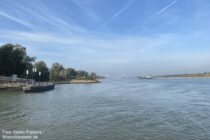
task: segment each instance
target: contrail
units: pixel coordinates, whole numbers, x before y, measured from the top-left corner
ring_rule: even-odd
[[[118,17],[130,7],[136,0],[133,0],[131,1],[127,4],[121,9],[114,14],[111,18],[102,25],[100,29],[102,29],[108,25],[110,23],[116,18]]]
[[[180,0],[176,0],[170,3],[170,4],[163,8],[159,11],[156,13],[155,12],[155,16],[161,14],[162,13],[175,4]]]
[[[0,16],[2,16],[13,21],[25,26],[29,27],[30,28],[33,26],[27,22],[26,22],[15,17],[1,11],[0,12]]]
[[[159,15],[167,10],[172,6],[178,2],[180,0],[175,0],[173,1],[168,5],[157,12],[147,19],[144,23],[145,24],[153,18],[157,16],[158,15]]]

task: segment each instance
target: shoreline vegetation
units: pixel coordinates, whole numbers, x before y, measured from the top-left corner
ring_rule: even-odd
[[[59,84],[74,84],[95,83],[99,83],[100,81],[96,80],[101,78],[103,76],[99,76],[94,72],[89,72],[82,70],[74,70],[76,69],[70,67],[66,68],[61,64],[57,63],[53,63],[51,67],[49,69],[47,66],[45,62],[44,61],[40,61],[36,62],[36,57],[32,57],[28,56],[26,52],[26,48],[18,44],[13,44],[10,43],[0,46],[0,90],[3,89],[19,89],[26,85],[27,84],[37,83],[52,82]]]

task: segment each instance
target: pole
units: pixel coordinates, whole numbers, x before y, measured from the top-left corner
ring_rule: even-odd
[[[29,71],[27,69],[26,71],[27,83],[28,85],[28,77]]]
[[[40,82],[41,72],[39,72],[39,84],[40,86]]]
[[[38,69],[34,68],[34,75],[35,87],[36,85],[36,74],[37,70]]]

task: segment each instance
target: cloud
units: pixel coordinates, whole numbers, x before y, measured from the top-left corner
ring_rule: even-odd
[[[66,44],[71,45],[80,42],[80,41],[79,37],[72,36],[66,37],[65,37],[62,35],[56,35],[52,33],[40,32],[32,32],[18,31],[14,32],[12,31],[3,31],[2,29],[0,36],[0,38],[13,40],[20,41],[36,42],[40,43],[49,42],[60,44]],[[69,39],[70,38],[72,39]]]
[[[70,49],[70,52],[72,48],[73,49],[80,52],[91,53],[95,53],[94,57],[100,57],[96,54],[100,53],[101,54],[113,54],[118,53],[123,55],[128,53],[133,54],[140,53],[159,47],[161,47],[171,42],[175,37],[176,39],[176,35],[170,34],[163,34],[145,37],[143,36],[131,36],[127,35],[121,36],[113,36],[108,38],[99,36],[98,35],[92,36],[84,34],[85,35],[79,34],[81,35],[69,35],[55,34],[48,32],[33,32],[15,31],[17,32],[9,31],[5,31],[1,30],[0,38],[3,40],[11,40],[17,42],[23,42],[23,43],[27,42],[41,44],[49,44],[50,46],[62,48],[66,50],[66,48]]]
[[[173,1],[169,4],[158,11],[148,18],[144,23],[145,25],[147,23],[152,19],[166,11],[180,0],[175,0]]]
[[[150,73],[160,74],[162,72],[175,72],[179,70],[194,68],[200,69],[201,61],[204,66],[208,61],[203,62],[200,60],[208,60],[208,55],[204,52],[208,52],[209,48],[204,49],[199,52],[195,49],[194,51],[193,45],[196,44],[196,40],[202,40],[205,35],[194,32],[187,34],[156,34],[148,36],[121,35],[109,37],[81,35],[65,35],[42,32],[23,32],[1,31],[0,38],[1,42],[12,40],[11,43],[15,43],[17,42],[27,47],[30,56],[36,55],[40,60],[46,61],[49,67],[54,62],[59,62],[63,64],[67,67],[72,67],[104,73],[112,73],[121,71],[125,73],[129,71],[132,74],[149,72]],[[155,66],[158,70],[154,69]]]
[[[131,0],[130,2],[126,4],[123,8],[118,11],[109,19],[102,25],[100,29],[103,29],[104,28],[109,24],[115,19],[118,17],[130,7],[136,0]]]

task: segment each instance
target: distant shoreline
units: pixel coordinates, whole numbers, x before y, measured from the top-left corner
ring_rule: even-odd
[[[210,77],[155,77],[155,79],[197,79],[201,78],[206,79],[210,79]]]
[[[202,73],[190,74],[180,74],[166,75],[154,76],[154,78],[210,78],[210,73],[208,72],[204,72],[206,73]]]

